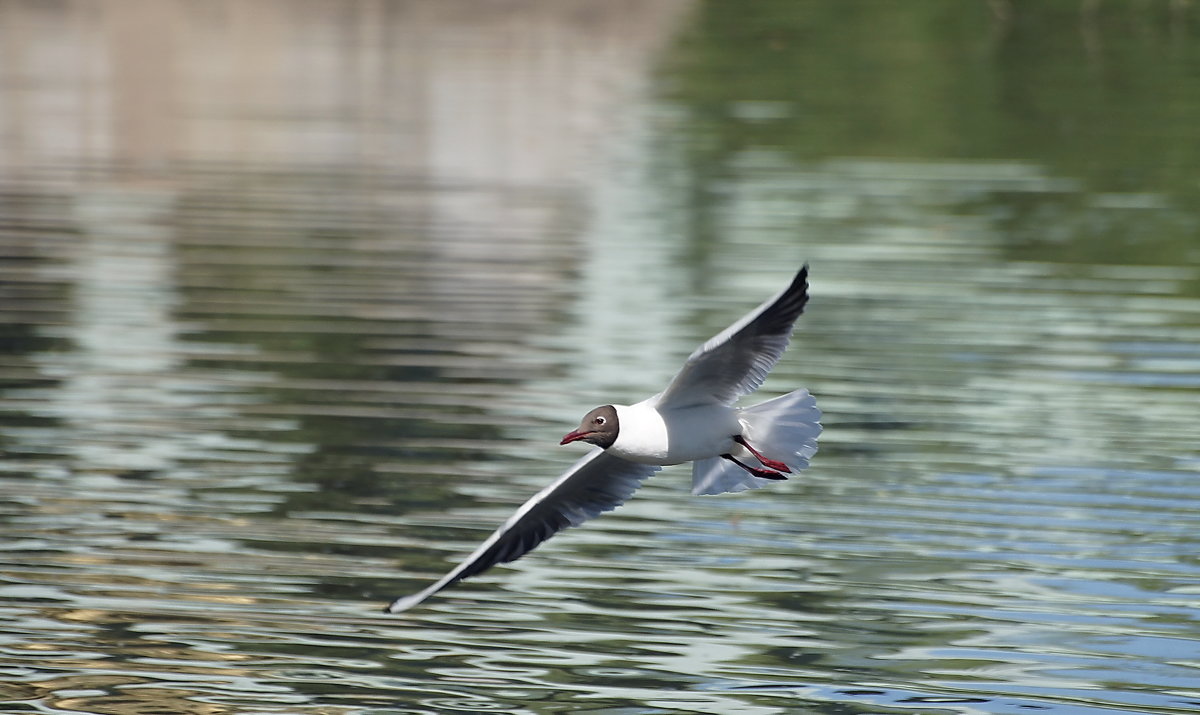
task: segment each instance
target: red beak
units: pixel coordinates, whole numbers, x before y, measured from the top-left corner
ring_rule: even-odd
[[[572,431],[564,436],[560,442],[560,446],[568,444],[585,438],[588,434],[587,432],[579,431]]]

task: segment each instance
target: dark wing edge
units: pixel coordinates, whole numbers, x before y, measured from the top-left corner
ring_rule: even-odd
[[[514,561],[535,548],[560,530],[580,524],[622,504],[638,489],[643,481],[662,467],[634,463],[607,454],[597,447],[579,460],[553,483],[530,498],[502,525],[467,558],[435,583],[417,593],[396,599],[384,611],[388,613],[398,613],[414,607],[438,592],[462,580],[483,572],[497,564]]]
[[[693,352],[665,390],[658,397],[656,404],[682,407],[694,401],[714,401],[729,405],[740,397],[757,389],[787,348],[795,322],[803,312],[808,299],[808,266],[806,262],[794,277],[788,287],[770,298],[729,327],[711,338]],[[696,400],[687,393],[697,384],[713,383],[714,389],[701,400]]]

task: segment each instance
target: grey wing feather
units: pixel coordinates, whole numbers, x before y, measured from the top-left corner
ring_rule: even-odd
[[[786,349],[796,320],[802,314],[808,299],[807,263],[795,276],[789,286],[738,321],[706,342],[691,354],[666,389],[657,398],[656,404],[678,407],[709,402],[729,404],[758,388]]]
[[[478,548],[460,564],[432,585],[415,594],[397,599],[387,607],[386,612],[396,613],[409,609],[436,593],[464,579],[480,573],[497,564],[516,560],[564,528],[578,525],[620,505],[636,491],[644,481],[661,467],[634,463],[607,454],[597,447],[578,461],[553,483],[528,500]]]

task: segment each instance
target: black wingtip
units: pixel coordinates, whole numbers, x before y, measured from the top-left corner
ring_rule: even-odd
[[[804,312],[803,311],[809,299],[808,288],[809,287],[808,280],[809,264],[805,262],[795,276],[784,295],[789,298],[789,304],[794,302],[795,318]]]

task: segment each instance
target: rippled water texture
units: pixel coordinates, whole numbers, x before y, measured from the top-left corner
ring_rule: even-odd
[[[0,8],[0,710],[41,713],[792,713],[1183,713],[1200,711],[1200,158],[1200,11],[1190,3],[828,2],[508,2],[12,2]],[[397,617],[379,608],[435,579],[580,453],[556,442],[594,404],[640,399],[660,388],[691,349],[783,285],[803,260],[812,264],[812,299],[789,352],[756,399],[808,386],[826,413],[820,452],[803,476],[748,494],[693,498],[684,467],[658,474],[626,506]]]

